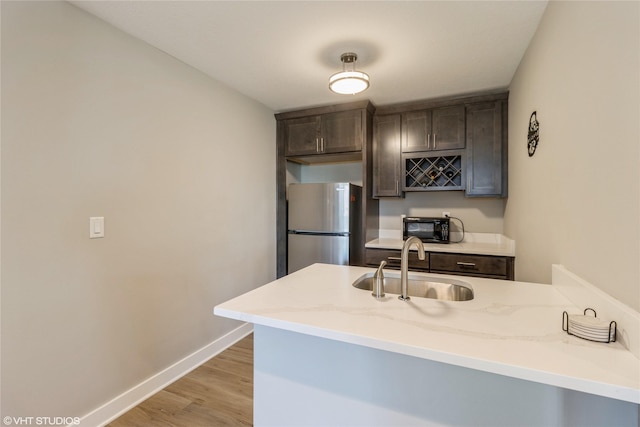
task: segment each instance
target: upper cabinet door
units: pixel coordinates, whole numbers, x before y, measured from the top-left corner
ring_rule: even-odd
[[[403,113],[402,116],[403,140],[402,147],[402,152],[408,152],[461,149],[465,147],[465,109],[463,105],[440,108],[429,110],[414,111]]]
[[[423,110],[421,111],[417,111],[407,112],[402,114],[402,151],[406,152],[425,151],[430,149],[431,143],[431,110]]]
[[[336,153],[356,151],[361,151],[363,146],[364,134],[363,130],[364,112],[363,110],[348,111],[332,113],[322,116],[322,129],[320,137],[320,152],[325,153]]]
[[[285,155],[290,156],[314,154],[320,152],[320,132],[321,116],[309,116],[307,117],[289,119],[285,121]]]
[[[401,114],[384,116],[374,116],[373,163],[373,197],[402,197],[401,141]]]
[[[465,146],[465,109],[464,105],[436,109],[432,110],[432,132],[431,149],[436,150],[463,149]]]
[[[506,123],[506,110],[503,118],[503,111],[506,107],[504,102],[498,101],[469,105],[467,109],[467,143],[466,154],[467,158],[466,175],[467,180],[466,191],[466,196],[506,197],[507,190]]]

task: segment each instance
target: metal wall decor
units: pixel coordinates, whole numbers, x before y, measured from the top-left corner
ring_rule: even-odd
[[[539,123],[537,119],[537,113],[535,110],[531,115],[529,121],[528,136],[527,140],[528,144],[528,152],[529,158],[533,156],[536,150],[539,140]]]

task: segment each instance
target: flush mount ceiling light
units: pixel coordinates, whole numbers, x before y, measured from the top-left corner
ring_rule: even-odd
[[[354,53],[343,53],[340,58],[343,64],[343,71],[332,75],[329,79],[329,87],[331,91],[340,94],[356,94],[366,90],[369,86],[369,77],[366,73],[355,70],[355,64],[357,60],[357,55]]]

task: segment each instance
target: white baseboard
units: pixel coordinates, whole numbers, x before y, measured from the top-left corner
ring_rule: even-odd
[[[125,392],[81,418],[79,426],[84,427],[104,426],[170,384],[193,370],[208,360],[248,335],[253,331],[253,324],[245,323],[245,324],[207,345]]]

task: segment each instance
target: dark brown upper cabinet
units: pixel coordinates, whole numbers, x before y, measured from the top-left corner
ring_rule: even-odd
[[[507,188],[508,92],[488,92],[468,96],[450,97],[377,107],[374,119],[373,197],[404,197],[404,192],[425,191],[465,191],[466,197],[507,197]]]
[[[357,152],[362,150],[364,138],[363,124],[365,111],[360,110],[344,111],[306,117],[287,119],[285,123],[285,156],[290,157],[323,154]]]
[[[373,197],[399,197],[403,196],[402,189],[401,146],[401,114],[395,114],[393,115],[375,116],[373,124],[374,129],[373,148]]]
[[[402,152],[461,149],[465,148],[465,110],[464,105],[457,105],[448,107],[406,112],[402,114]]]
[[[472,197],[507,197],[507,112],[506,101],[498,100],[498,101],[473,104],[467,106],[467,116],[466,181],[466,195]]]

